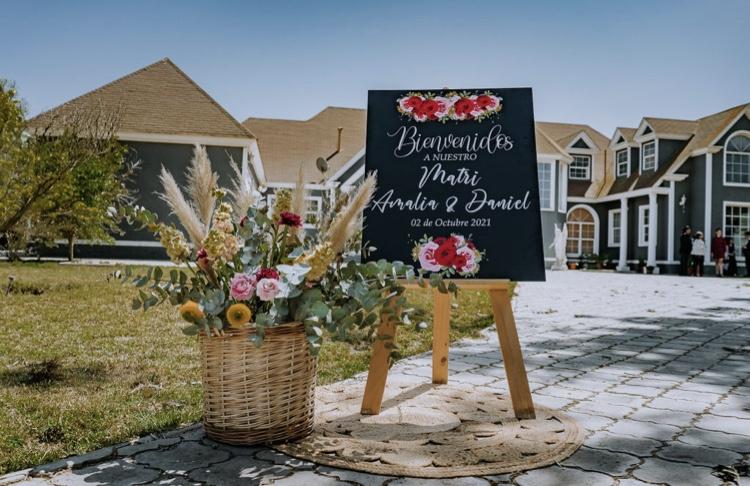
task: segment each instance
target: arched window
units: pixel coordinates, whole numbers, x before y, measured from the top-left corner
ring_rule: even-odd
[[[728,138],[725,145],[724,156],[724,164],[725,184],[733,184],[750,185],[750,132],[738,132]]]
[[[595,213],[585,206],[576,206],[569,211],[567,218],[568,238],[566,244],[566,252],[568,256],[579,256],[596,253],[598,250],[598,222]]]

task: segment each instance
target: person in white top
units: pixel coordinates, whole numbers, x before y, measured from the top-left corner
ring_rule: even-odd
[[[692,243],[691,257],[693,261],[693,275],[698,277],[703,276],[704,264],[706,249],[706,244],[702,232],[698,231]]]

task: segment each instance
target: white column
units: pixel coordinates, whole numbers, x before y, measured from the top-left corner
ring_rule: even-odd
[[[243,183],[251,179],[250,175],[249,160],[249,149],[246,147],[242,147],[241,173]]]
[[[627,262],[628,240],[628,211],[627,198],[621,198],[620,229],[620,236],[619,259],[617,270],[620,271],[628,271],[629,269]]]
[[[657,199],[657,195],[654,191],[649,194],[649,208],[648,237],[647,266],[654,267],[656,266],[656,252],[657,240],[658,218]]]
[[[676,183],[673,179],[670,183],[668,198],[668,225],[667,258],[668,262],[672,262],[674,259],[675,231],[675,187]]]
[[[712,198],[712,153],[708,152],[706,155],[705,174],[705,190],[704,213],[704,239],[709,246],[712,236],[711,220]],[[705,263],[711,263],[711,252],[706,250],[705,259]]]

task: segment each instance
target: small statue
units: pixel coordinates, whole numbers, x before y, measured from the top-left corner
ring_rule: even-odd
[[[554,248],[555,254],[555,262],[550,269],[555,270],[568,270],[567,264],[566,245],[568,233],[567,225],[563,225],[562,231],[558,225],[559,224],[555,224],[555,234],[554,241],[551,243],[550,248]]]

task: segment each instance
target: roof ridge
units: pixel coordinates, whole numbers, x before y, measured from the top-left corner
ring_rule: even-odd
[[[311,120],[301,120],[284,118],[262,117],[247,117],[242,123],[246,123],[249,121],[280,121],[284,122],[305,123]]]
[[[590,125],[585,123],[578,123],[556,122],[551,122],[538,120],[534,123],[541,123],[553,125],[558,125],[574,127],[582,127],[583,129],[587,129],[591,130],[600,136],[606,139],[609,138],[597,129]]]
[[[579,126],[585,126],[591,128],[589,125],[580,123],[557,122],[545,121],[539,120],[534,121],[537,123],[543,123],[553,125],[558,125]]]
[[[143,72],[161,63],[166,63],[164,62],[172,63],[168,56],[159,60],[141,68],[113,80],[103,85],[99,86],[71,99],[53,107],[43,111],[28,120],[27,123],[32,121],[46,114],[64,107],[73,103],[78,100],[103,90],[123,80],[127,79]]]
[[[698,119],[699,121],[726,113],[741,109],[747,109],[750,105],[750,101],[749,103],[745,103],[741,104],[735,106],[715,113],[704,116]]]
[[[327,110],[347,110],[364,112],[368,111],[365,108],[344,107],[340,106],[330,105],[325,107],[313,115],[306,119],[281,118],[271,117],[248,117],[241,123],[245,123],[252,120],[262,120],[275,121],[294,122],[303,123],[312,121],[323,113]]]
[[[332,105],[328,105],[322,110],[318,113],[318,114],[328,109],[346,110],[359,111],[365,111],[368,109],[364,108],[350,107],[344,106]]]
[[[654,120],[676,121],[681,121],[694,123],[698,121],[696,120],[677,118],[658,117],[650,116],[644,116],[643,118],[647,120],[649,119]]]
[[[164,58],[159,62],[164,62],[172,67],[181,75],[212,103],[216,107],[226,116],[231,120],[233,124],[253,138],[257,138],[252,132],[245,127],[228,112],[212,97],[202,88],[195,81],[168,58]]]
[[[564,155],[568,155],[566,151],[542,129],[539,129],[540,132],[545,138],[560,154]]]

